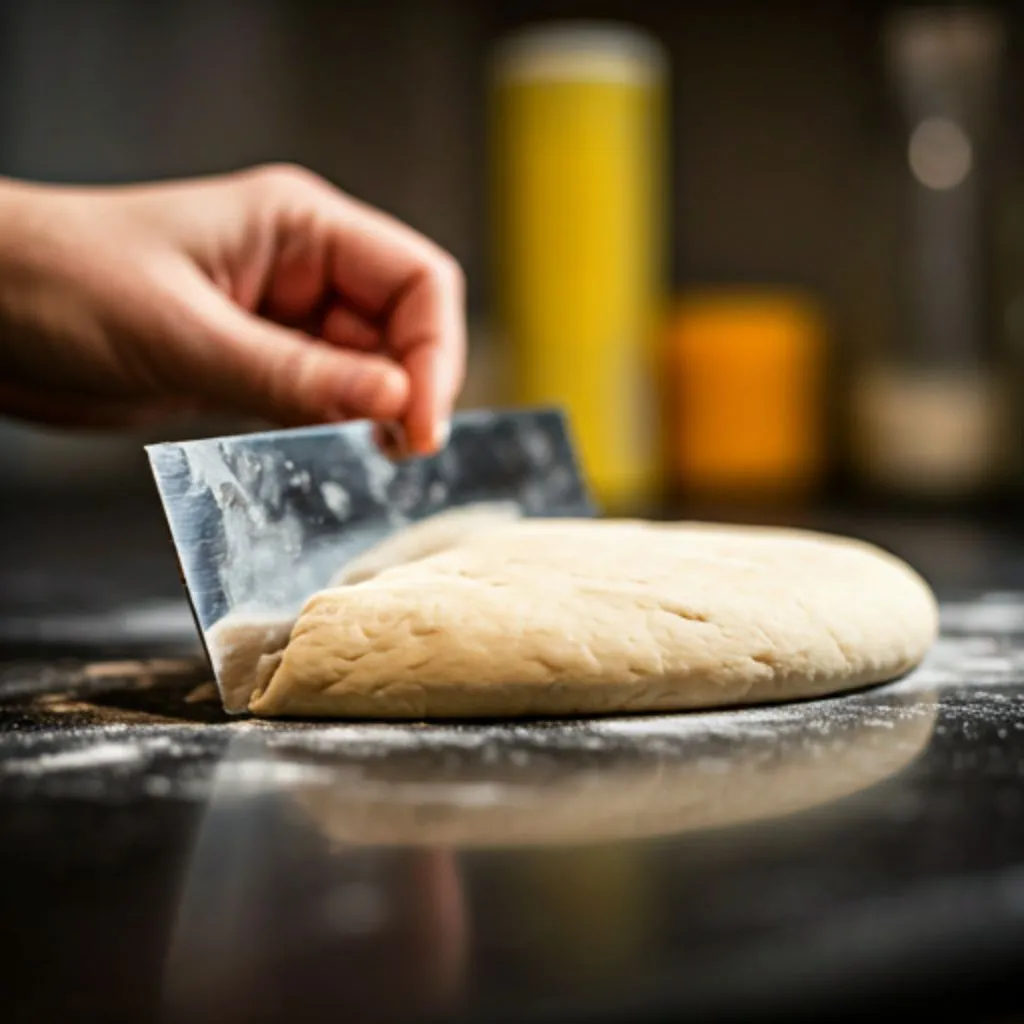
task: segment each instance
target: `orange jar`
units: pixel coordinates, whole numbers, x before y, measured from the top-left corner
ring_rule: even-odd
[[[822,316],[812,300],[796,293],[727,290],[685,296],[670,319],[666,355],[670,466],[677,485],[688,494],[736,497],[805,492],[819,484],[825,456],[825,334]]]

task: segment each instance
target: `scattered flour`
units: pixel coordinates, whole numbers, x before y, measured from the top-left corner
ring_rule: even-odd
[[[118,643],[136,643],[181,642],[189,648],[198,647],[194,622],[186,602],[181,600],[134,605],[130,607],[95,613],[24,617],[5,617],[0,623],[0,638],[12,641],[30,639],[34,641],[66,644],[71,642],[90,643],[116,639]]]
[[[211,781],[211,789],[219,796],[253,795],[263,792],[276,792],[298,786],[325,784],[335,781],[335,772],[329,767],[290,761],[252,758],[252,759],[226,760],[217,765]]]
[[[173,759],[191,756],[203,749],[164,734],[154,733],[133,734],[125,723],[93,728],[70,730],[66,733],[46,731],[15,737],[13,753],[10,742],[0,749],[0,781],[4,776],[25,778],[78,773],[91,773],[99,778],[117,770],[143,768],[159,755]],[[69,749],[53,749],[59,744],[63,746],[70,739],[75,745]]]
[[[993,592],[983,595],[979,600],[964,602],[944,602],[940,609],[942,629],[979,634],[1024,634],[1024,594]]]
[[[33,758],[15,758],[0,764],[0,773],[31,775],[122,765],[139,761],[143,755],[141,747],[131,743],[102,742],[84,748],[49,754],[41,754]]]

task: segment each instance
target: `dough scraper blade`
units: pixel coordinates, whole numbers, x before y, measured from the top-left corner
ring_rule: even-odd
[[[243,712],[254,687],[258,657],[282,645],[303,603],[348,564],[374,546],[428,518],[474,507],[506,510],[510,516],[577,517],[594,515],[596,511],[581,475],[565,415],[559,410],[473,411],[456,414],[446,448],[432,457],[394,461],[381,452],[368,421],[157,444],[146,447],[191,608],[226,711]],[[245,623],[243,640],[224,626]]]

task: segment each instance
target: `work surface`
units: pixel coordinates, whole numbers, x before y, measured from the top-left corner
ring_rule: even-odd
[[[208,692],[183,606],[155,560],[138,559],[85,610],[75,574],[55,598],[40,562],[6,565],[36,582],[37,604],[0,613],[7,660],[0,670],[0,892],[5,932],[0,970],[4,1020],[205,1021],[689,1019],[872,1012],[910,995],[978,1019],[1012,1006],[1024,955],[1024,596],[1007,589],[1020,568],[1012,551],[955,535],[944,545],[927,539],[944,605],[944,635],[924,667],[905,681],[830,700],[720,713],[517,724],[399,725],[268,723],[226,718]],[[162,588],[129,591],[156,565]]]

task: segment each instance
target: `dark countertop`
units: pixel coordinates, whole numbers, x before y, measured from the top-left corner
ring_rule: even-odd
[[[1014,1009],[1024,950],[1024,592],[1024,561],[1013,538],[950,524],[829,524],[885,542],[920,566],[944,596],[944,636],[924,667],[905,681],[834,699],[731,712],[537,723],[398,726],[228,721],[208,695],[170,554],[149,509],[115,532],[123,556],[110,563],[110,514],[47,543],[46,515],[11,512],[0,619],[0,898],[7,937],[0,962],[4,1020],[219,1022],[362,1020],[696,1020],[857,1015],[900,1007],[942,1006],[974,1021]]]

